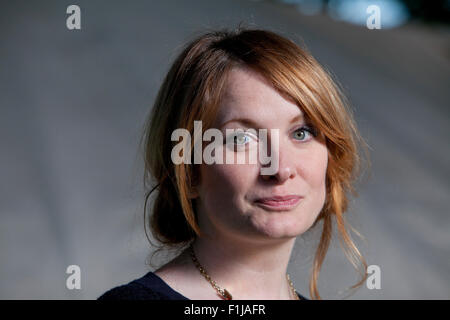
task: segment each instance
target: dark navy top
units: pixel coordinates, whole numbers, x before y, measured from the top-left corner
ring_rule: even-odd
[[[147,274],[140,278],[123,285],[113,288],[106,292],[97,299],[99,300],[189,300],[189,299],[173,289],[162,279],[153,272],[148,272]],[[296,292],[301,300],[308,300],[297,292]]]

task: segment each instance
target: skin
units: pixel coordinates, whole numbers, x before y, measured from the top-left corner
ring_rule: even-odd
[[[236,68],[229,73],[226,93],[221,103],[215,125],[225,135],[227,129],[267,128],[271,140],[270,129],[279,129],[279,166],[276,174],[265,176],[260,174],[261,164],[201,164],[199,181],[192,192],[200,228],[206,235],[196,239],[193,246],[198,259],[213,280],[232,294],[234,299],[292,299],[292,295],[285,277],[289,260],[296,237],[310,228],[324,205],[326,188],[325,182],[328,156],[327,148],[320,137],[300,129],[307,124],[303,118],[291,123],[294,118],[303,114],[302,110],[293,102],[280,95],[262,76],[248,69]],[[178,291],[191,299],[219,299],[215,291],[194,266],[187,252],[183,252],[179,257],[155,272]],[[274,211],[254,203],[257,198],[293,194],[303,197],[296,207],[287,211]],[[226,157],[235,157],[237,153],[257,152],[258,137],[242,137],[238,140],[239,148],[233,146],[231,152],[227,149]],[[238,118],[251,119],[251,124],[231,120]],[[231,146],[224,144],[222,151]]]

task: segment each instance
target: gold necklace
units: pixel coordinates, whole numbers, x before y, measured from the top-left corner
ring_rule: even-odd
[[[189,247],[192,260],[195,265],[200,272],[205,278],[219,294],[224,300],[232,300],[232,295],[224,288],[220,288],[214,280],[213,281],[206,271],[201,265],[198,260],[196,256],[192,246]],[[296,292],[292,282],[288,274],[286,274],[286,277],[292,293],[294,297],[295,300],[300,300],[300,299]]]

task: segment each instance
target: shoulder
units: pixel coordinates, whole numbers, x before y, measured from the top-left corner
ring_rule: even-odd
[[[164,298],[156,292],[137,283],[132,282],[127,284],[115,287],[109,290],[100,296],[97,300],[160,300]]]
[[[152,272],[150,272],[140,278],[132,281],[126,284],[115,287],[109,290],[100,296],[97,300],[164,300],[187,299],[167,285],[164,281]]]
[[[307,298],[303,296],[299,293],[296,291],[296,293],[298,296],[300,300],[310,300],[308,299]]]

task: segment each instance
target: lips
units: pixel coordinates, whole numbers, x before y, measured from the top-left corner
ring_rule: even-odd
[[[290,210],[296,207],[299,203],[302,198],[301,196],[295,195],[288,195],[286,196],[274,196],[270,197],[260,198],[255,201],[256,204],[267,209],[272,210],[280,211]]]

